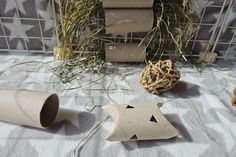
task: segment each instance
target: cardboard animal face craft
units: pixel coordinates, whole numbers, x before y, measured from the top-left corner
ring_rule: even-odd
[[[112,105],[104,106],[103,109],[109,114],[110,114],[116,124],[115,128],[109,137],[107,137],[107,140],[112,141],[124,141],[147,140],[168,139],[178,135],[178,132],[161,113],[157,104],[147,104],[143,105],[136,105],[138,106],[130,105]]]

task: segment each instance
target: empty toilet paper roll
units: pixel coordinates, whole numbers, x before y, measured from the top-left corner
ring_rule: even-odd
[[[32,91],[32,90],[19,89],[12,87],[0,86],[0,120],[3,121],[21,125],[32,126],[32,127],[45,128],[49,127],[54,121],[55,118],[58,111],[59,105],[59,100],[57,95],[45,92]]]
[[[103,7],[106,8],[151,8],[153,6],[154,0],[103,0]]]
[[[178,135],[179,133],[178,132],[163,115],[160,111],[159,109],[159,105],[155,104],[146,104],[144,105],[112,105],[104,106],[103,109],[111,116],[114,121],[116,126],[112,133],[106,139],[110,141],[125,141],[146,140],[169,139]]]
[[[147,32],[151,30],[153,26],[154,21],[154,17],[153,10],[151,9],[109,9],[105,10],[105,20],[106,30],[106,34],[121,34],[133,32]]]
[[[145,49],[146,49],[144,45],[140,45],[137,43],[121,44],[111,43],[113,44],[107,43],[105,45],[105,57],[106,61],[111,62],[144,62],[146,57],[146,53]]]

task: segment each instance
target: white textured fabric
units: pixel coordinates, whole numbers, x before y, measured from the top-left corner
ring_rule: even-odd
[[[78,89],[66,91],[59,91],[70,86],[68,85],[62,86],[56,82],[57,80],[52,78],[52,73],[49,65],[41,62],[53,61],[53,57],[33,56],[28,57],[10,56],[0,56],[0,84],[16,86],[29,89],[34,89],[44,91],[57,92],[61,100],[61,107],[56,124],[49,130],[41,130],[33,128],[18,126],[0,122],[0,157],[51,157],[58,156],[62,157],[67,156],[98,157],[141,157],[145,156],[150,157],[227,157],[236,157],[236,114],[230,104],[233,89],[236,85],[236,62],[221,62],[217,65],[206,67],[200,73],[190,66],[183,67],[179,66],[182,72],[182,76],[181,80],[172,91],[162,96],[157,96],[149,94],[139,85],[139,81],[143,65],[119,65],[117,74],[102,76],[87,75],[79,81],[73,84],[73,86],[81,86]],[[105,122],[100,129],[95,132],[85,144],[79,145],[78,155],[74,153],[74,149],[107,114],[99,108],[94,109],[92,112],[88,112],[84,107],[92,108],[95,105],[102,105],[116,103],[123,104],[149,102],[147,103],[164,102],[161,110],[172,124],[179,130],[180,136],[174,139],[157,141],[121,142],[105,142],[105,138],[113,128],[113,124],[111,119]],[[17,66],[11,67],[13,65],[22,62],[29,62],[26,64],[18,64]],[[88,83],[97,79],[93,84]]]

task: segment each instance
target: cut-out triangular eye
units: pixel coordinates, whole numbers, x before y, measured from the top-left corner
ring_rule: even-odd
[[[155,116],[151,115],[153,116],[150,118],[151,123],[152,122],[158,123],[157,118],[156,120]]]
[[[136,108],[134,107],[130,105],[129,105],[125,108],[127,109]]]
[[[129,139],[135,139],[133,140],[138,139],[136,135],[134,135]]]

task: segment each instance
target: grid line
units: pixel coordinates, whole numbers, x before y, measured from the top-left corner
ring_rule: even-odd
[[[56,10],[57,4],[61,8],[60,0],[49,0],[47,5],[50,5],[52,9],[52,13],[53,17],[52,18],[44,17],[46,18],[41,18],[38,11],[39,7],[35,0],[34,4],[36,9],[36,17],[21,17],[21,16],[17,0],[14,0],[16,9],[16,17],[8,17],[4,15],[0,16],[0,27],[3,33],[0,36],[0,38],[4,38],[6,42],[6,49],[0,49],[0,52],[6,51],[13,52],[20,52],[53,53],[52,46],[54,45],[50,45],[44,40],[49,40],[53,42],[59,43],[59,33],[57,28],[58,22],[62,20],[63,14],[61,9]],[[226,27],[225,23],[230,13],[230,9],[233,5],[234,0],[225,0],[222,5],[218,4],[210,4],[209,0],[207,0],[206,4],[201,12],[200,17],[197,17],[197,21],[192,23],[199,25],[199,29],[198,29],[194,38],[190,40],[191,44],[191,50],[190,55],[198,56],[198,54],[193,53],[195,48],[200,44],[206,44],[207,48],[210,52],[214,52],[218,49],[218,45],[222,45],[227,47],[224,55],[217,58],[226,58],[228,54],[231,47],[232,46],[236,45],[236,34],[234,34],[226,40],[221,40],[221,37],[223,28],[229,29],[236,30],[236,25],[230,25]],[[34,21],[37,25],[39,34],[34,34],[28,35],[28,34],[20,36],[14,35],[8,35],[4,27],[4,20],[20,20],[21,24],[23,20],[27,22]],[[115,42],[122,40],[125,42],[133,42],[138,41],[144,39],[136,36],[135,33],[129,33],[128,36],[123,37],[115,36],[106,36],[105,39],[111,39]],[[216,22],[206,22],[205,18],[208,8],[219,8],[216,10],[220,10],[217,17]],[[10,38],[22,38],[24,44],[25,50],[19,50],[11,47]],[[41,49],[39,50],[29,47],[31,43],[26,41],[29,39],[37,39],[37,41],[41,41]],[[203,38],[198,38],[201,30],[208,29],[208,25],[212,29],[213,29],[210,33],[209,37]],[[51,30],[52,34],[48,35],[46,31],[43,27],[42,22],[48,22],[52,23],[53,30]],[[99,16],[95,19],[99,27],[101,19],[103,21],[105,20],[98,18]],[[205,50],[206,47],[202,47],[201,51]],[[47,46],[51,47],[48,50]],[[22,25],[18,27],[22,27]],[[23,29],[20,30],[24,31]]]

